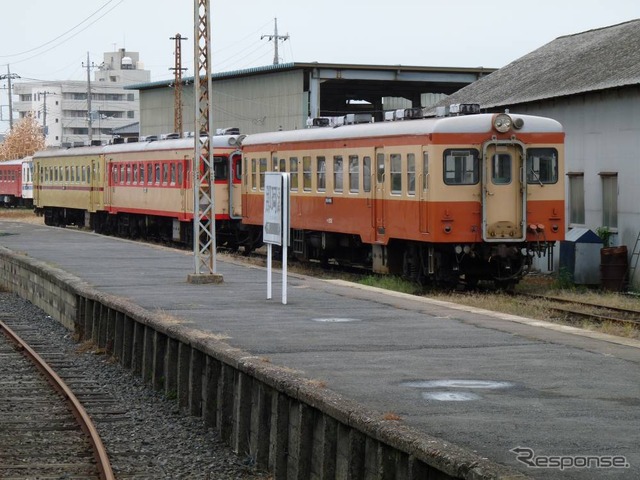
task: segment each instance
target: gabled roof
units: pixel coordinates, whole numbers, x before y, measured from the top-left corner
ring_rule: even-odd
[[[640,18],[620,24],[576,34],[560,37],[498,70],[463,88],[443,101],[442,106],[454,103],[479,103],[482,109],[519,104],[595,91],[640,84]]]

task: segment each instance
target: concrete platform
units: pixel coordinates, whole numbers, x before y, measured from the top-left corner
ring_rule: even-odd
[[[194,270],[191,254],[77,231],[2,221],[0,216],[0,244],[78,276],[100,291],[123,297],[148,310],[177,317],[184,325],[225,336],[227,343],[277,365],[288,367],[336,392],[391,417],[398,416],[403,424],[470,450],[534,478],[640,478],[640,342],[452,304],[333,281],[326,281],[290,274],[287,306],[280,303],[280,274],[274,276],[273,300],[266,300],[266,269],[244,266],[218,258],[218,268],[225,281],[221,284],[190,284],[186,278]],[[597,463],[613,459],[629,466],[618,468],[597,468]],[[539,465],[535,469],[524,460],[534,455]],[[578,468],[588,455],[591,468]],[[561,462],[567,467],[544,468]],[[520,447],[520,461],[512,450]]]

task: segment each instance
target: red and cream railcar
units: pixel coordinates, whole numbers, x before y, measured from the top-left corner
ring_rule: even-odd
[[[133,237],[170,239],[188,244],[192,243],[193,227],[193,206],[194,200],[191,165],[193,160],[194,140],[190,138],[121,144],[39,152],[34,157],[36,211],[44,213],[46,225],[68,225],[89,226],[99,233],[110,233]],[[240,223],[241,211],[241,155],[239,151],[239,136],[221,135],[212,137],[214,163],[216,227],[220,245],[235,247],[240,245],[253,246],[252,240]]]
[[[369,264],[375,272],[401,274],[416,280],[452,284],[462,281],[469,283],[490,279],[504,286],[511,286],[529,270],[534,256],[547,253],[555,242],[564,239],[563,128],[553,119],[513,114],[475,114],[457,116],[318,128],[251,135],[244,140],[243,221],[257,227],[262,224],[264,175],[266,171],[289,172],[291,180],[291,252],[302,259]]]
[[[22,161],[20,158],[19,160],[0,161],[0,203],[5,206],[16,206],[22,203]]]
[[[127,234],[134,237],[152,234],[186,243],[192,243],[194,202],[192,171],[194,140],[190,138],[104,147],[106,173],[105,198],[108,215],[99,217],[95,230],[112,230],[117,228],[121,234]],[[219,135],[212,137],[216,226],[217,239],[220,246],[236,247],[251,242],[241,224],[241,170],[240,135]]]

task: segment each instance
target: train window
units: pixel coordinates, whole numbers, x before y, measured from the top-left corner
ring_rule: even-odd
[[[69,182],[70,178],[70,168],[69,166],[65,166],[65,179],[64,177],[65,182]]]
[[[236,181],[240,181],[242,178],[242,163],[240,160],[236,160],[234,164],[235,169],[234,173],[234,177]]]
[[[162,163],[162,184],[166,185],[167,183],[168,185],[169,177],[169,164],[167,163]]]
[[[363,159],[363,188],[365,192],[371,192],[371,157],[365,156]]]
[[[159,185],[160,183],[161,174],[160,165],[161,164],[157,163],[155,165],[155,179],[154,183],[155,185]]]
[[[298,157],[292,157],[289,159],[290,181],[291,191],[298,191],[299,187],[298,164]]]
[[[139,183],[142,185],[144,185],[145,181],[145,167],[143,163],[141,163],[140,162],[138,171],[139,173]]]
[[[101,181],[100,180],[99,169],[99,165],[95,164],[97,165],[94,165],[94,174],[97,182]],[[91,180],[92,170],[91,166],[87,166],[86,170],[87,176],[87,183],[91,183]]]
[[[558,182],[558,154],[556,148],[529,148],[527,151],[527,182],[530,184],[552,184]]]
[[[384,182],[385,170],[385,157],[384,153],[378,153],[376,159],[377,157],[377,170],[376,168],[377,181],[380,185]]]
[[[174,185],[175,185],[176,181],[176,173],[177,175],[176,168],[176,164],[172,162],[170,165],[170,183]]]
[[[86,167],[87,166],[83,165],[81,170],[82,174],[82,183],[86,183]]]
[[[498,185],[510,184],[512,180],[512,158],[510,154],[502,153],[497,153],[493,155],[492,164],[492,183]]]
[[[257,187],[257,159],[253,158],[251,160],[251,182],[252,190],[255,190]]]
[[[267,168],[267,159],[265,158],[261,158],[259,159],[260,169],[259,167],[260,175],[260,184],[259,186],[260,190],[264,190],[265,182],[265,175]]]
[[[77,167],[77,165],[75,169],[72,165],[70,172],[70,181],[74,183],[75,183],[76,178],[75,171]]]
[[[147,184],[149,185],[153,183],[153,176],[154,168],[152,163],[149,163],[147,166]]]
[[[312,178],[311,157],[309,156],[303,156],[303,187],[304,191],[311,191],[312,185]]]
[[[360,170],[359,163],[359,157],[356,155],[349,155],[349,191],[356,194],[359,190],[359,174]]]
[[[124,184],[126,180],[126,171],[125,166],[126,165],[122,164],[120,166],[120,175],[119,182],[120,184]]]
[[[272,158],[271,171],[278,171],[278,160],[277,156],[273,156]]]
[[[333,159],[334,184],[334,192],[342,192],[343,190],[344,169],[343,168],[343,156],[334,156]]]
[[[326,161],[324,156],[316,157],[317,186],[318,191],[326,191]]]
[[[423,158],[422,185],[422,189],[425,193],[428,189],[429,166],[429,159],[428,152],[424,151],[423,154]]]
[[[228,157],[223,157],[217,156],[219,157],[214,157],[214,176],[215,180],[228,180]]]
[[[402,193],[402,156],[399,154],[390,154],[391,172],[391,193],[397,195]]]
[[[127,164],[126,167],[126,173],[127,177],[126,178],[126,182],[127,184],[131,184],[132,182],[132,166],[131,164]]]
[[[132,182],[135,184],[139,183],[138,182],[138,165],[136,162],[132,167]]]
[[[284,158],[280,158],[279,163],[279,169],[277,169],[281,172],[286,172],[286,159]]]
[[[182,187],[184,183],[184,167],[183,163],[179,163],[178,165],[177,176],[178,185]]]
[[[448,185],[473,185],[478,183],[479,179],[479,170],[478,151],[474,149],[464,150],[456,150],[448,149],[444,151],[444,182]]]
[[[407,195],[415,195],[415,187],[416,169],[415,154],[409,153],[407,156]]]
[[[59,172],[57,167],[54,167],[54,172],[55,176],[54,177],[54,181],[56,181],[57,183],[59,176]]]

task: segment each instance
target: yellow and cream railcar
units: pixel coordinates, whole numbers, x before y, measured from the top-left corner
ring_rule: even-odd
[[[243,221],[258,228],[262,224],[264,173],[268,171],[289,172],[291,179],[291,250],[298,258],[365,264],[377,272],[402,274],[416,280],[451,284],[490,279],[503,286],[511,286],[529,270],[534,256],[547,253],[555,242],[564,238],[563,130],[560,124],[552,119],[514,114],[475,114],[467,115],[319,128],[251,135],[244,140]]]
[[[103,147],[81,147],[73,149],[60,149],[40,151],[33,155],[33,161],[34,205],[36,213],[44,215],[45,224],[57,226],[75,225],[82,226],[89,223],[90,216],[105,210],[104,193],[104,157],[102,153]]]

